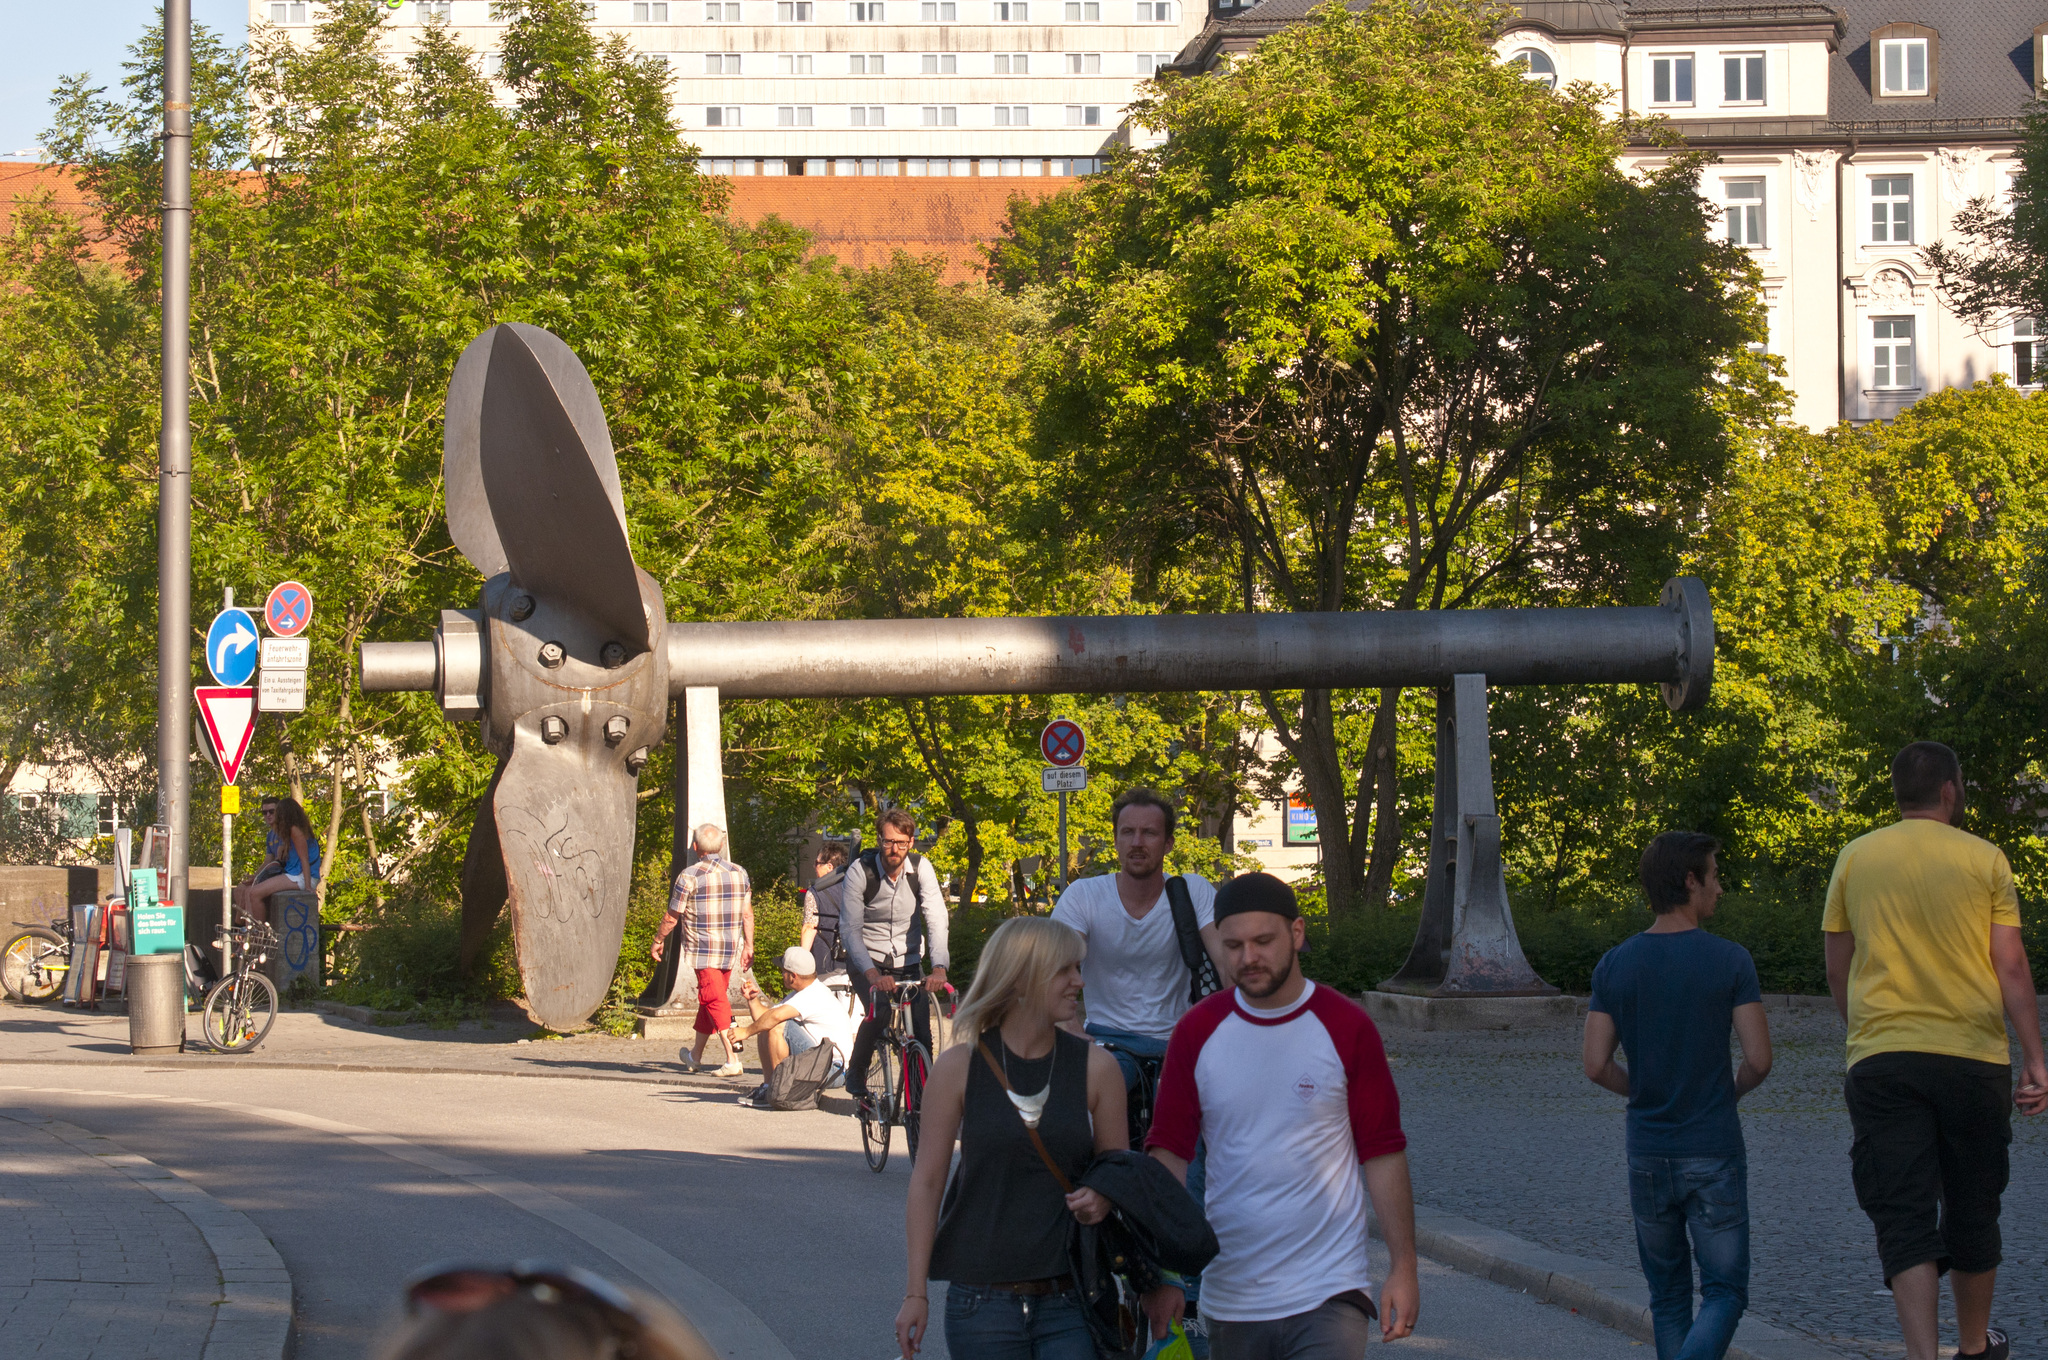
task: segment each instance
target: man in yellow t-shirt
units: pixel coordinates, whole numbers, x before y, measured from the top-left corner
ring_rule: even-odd
[[[1846,1100],[1853,1124],[1852,1175],[1859,1203],[1875,1226],[1885,1283],[1891,1289],[1910,1360],[1937,1360],[1939,1276],[1952,1270],[1960,1358],[2006,1360],[2010,1341],[1988,1324],[1997,1268],[2001,1260],[2000,1199],[2008,1181],[2013,1087],[2005,1020],[2010,1017],[2023,1057],[2017,1104],[2029,1116],[2048,1108],[2048,1067],[2010,867],[2002,850],[1958,828],[1965,810],[1964,779],[1954,752],[1940,743],[1914,742],[1900,751],[1891,770],[1901,821],[1851,841],[1837,856],[1823,921],[1829,987],[1848,1026]]]

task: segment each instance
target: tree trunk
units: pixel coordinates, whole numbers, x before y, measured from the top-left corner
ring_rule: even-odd
[[[985,852],[979,835],[977,823],[970,819],[963,819],[967,844],[967,856],[959,902],[961,908],[967,908],[974,900]]]
[[[1306,792],[1316,813],[1330,919],[1334,921],[1348,915],[1362,894],[1364,868],[1351,835],[1349,792],[1336,737],[1330,690],[1311,690],[1303,692],[1300,728],[1292,747]]]
[[[1369,861],[1364,883],[1363,901],[1369,911],[1384,908],[1402,849],[1399,807],[1398,717],[1400,688],[1382,689],[1369,740],[1367,757],[1361,776],[1356,815],[1356,843],[1362,843],[1369,806],[1373,821]]]
[[[328,883],[332,872],[343,815],[343,792],[344,774],[351,753],[344,743],[331,761],[329,790],[330,800],[327,837],[323,846],[322,872],[315,888],[317,906],[324,910]],[[351,697],[345,687],[340,697],[336,730],[345,732],[349,724]]]

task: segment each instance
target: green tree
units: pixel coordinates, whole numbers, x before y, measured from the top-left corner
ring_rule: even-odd
[[[1683,507],[1723,479],[1731,406],[1758,415],[1768,382],[1743,349],[1760,329],[1751,268],[1738,251],[1712,240],[1698,190],[1699,159],[1683,155],[1639,180],[1616,168],[1632,126],[1606,119],[1592,87],[1550,93],[1495,59],[1492,10],[1451,0],[1351,9],[1334,4],[1209,76],[1163,79],[1131,116],[1169,136],[1161,147],[1119,157],[1071,203],[1014,212],[996,274],[1014,282],[1036,242],[1073,243],[1071,267],[1037,255],[1057,305],[1042,434],[1060,449],[1066,501],[1093,511],[1094,531],[1146,579],[1162,564],[1205,558],[1230,570],[1238,608],[1306,611],[1444,609],[1500,600],[1639,600],[1676,561]],[[1399,692],[1261,694],[1263,709],[1317,811],[1333,910],[1384,900],[1402,855]]]
[[[2036,105],[2026,117],[2019,150],[2020,172],[2014,177],[2007,203],[1994,196],[1975,197],[1956,215],[1947,236],[1923,249],[1923,258],[1935,275],[1937,289],[1946,303],[1969,323],[1980,326],[2004,321],[2012,315],[2048,315],[2048,110]]]

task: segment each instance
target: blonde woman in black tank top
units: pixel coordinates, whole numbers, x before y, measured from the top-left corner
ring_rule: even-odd
[[[1095,1350],[1069,1273],[1066,1245],[1072,1220],[1093,1224],[1108,1215],[1109,1203],[1091,1189],[1064,1193],[1027,1134],[1027,1117],[1070,1184],[1078,1181],[1096,1153],[1128,1147],[1125,1089],[1115,1060],[1081,1036],[1057,1027],[1077,1016],[1085,942],[1074,930],[1045,918],[1016,918],[999,926],[982,951],[971,988],[954,1021],[955,1044],[935,1060],[925,1089],[919,1156],[913,1169],[907,1208],[908,1284],[895,1329],[903,1359],[910,1360],[920,1351],[929,1323],[928,1280],[948,1280],[946,1334],[951,1354],[976,1360],[1094,1360]],[[1005,1072],[1001,1081],[977,1049],[978,1037]],[[947,1183],[956,1137],[962,1146],[959,1172]]]

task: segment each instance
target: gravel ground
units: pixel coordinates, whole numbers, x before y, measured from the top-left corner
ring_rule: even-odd
[[[1426,1032],[1388,1027],[1383,1032],[1401,1095],[1418,1200],[1564,1251],[1628,1266],[1637,1265],[1625,1174],[1623,1101],[1587,1083],[1580,1070],[1578,1029],[1559,1026],[1516,1032]],[[1903,1357],[1890,1297],[1881,1288],[1872,1229],[1855,1202],[1848,1161],[1850,1130],[1841,1095],[1843,1026],[1825,1003],[1771,1009],[1775,1067],[1766,1085],[1741,1105],[1749,1158],[1752,1229],[1751,1310],[1769,1323],[1803,1333],[1850,1356]],[[1993,1322],[2012,1334],[2015,1355],[2040,1354],[2048,1339],[2048,1120],[2015,1117],[2012,1178],[2004,1203],[2005,1252]],[[1952,1314],[1944,1291],[1945,1342],[1953,1345]]]

